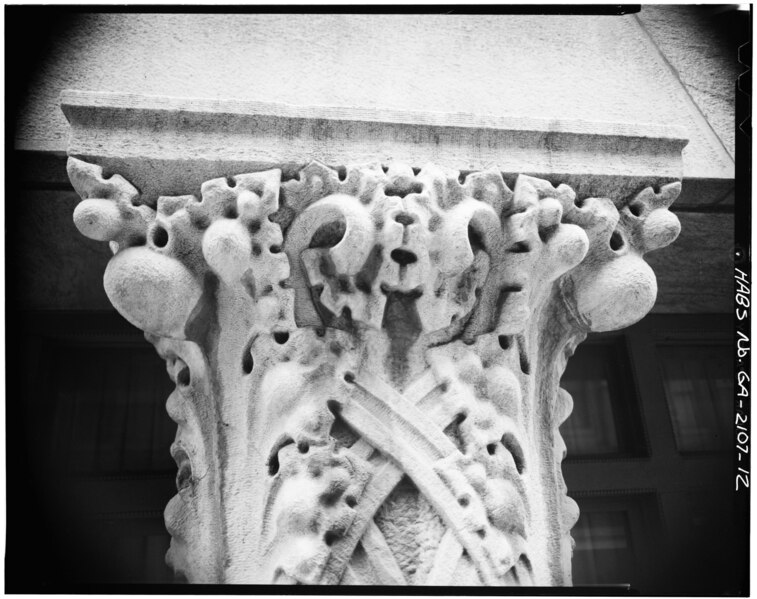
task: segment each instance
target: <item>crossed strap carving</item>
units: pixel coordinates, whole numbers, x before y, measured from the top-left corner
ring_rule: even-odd
[[[367,460],[376,449],[382,454],[375,462],[374,474],[366,486],[357,516],[349,532],[334,545],[322,581],[328,584],[337,583],[357,543],[361,540],[377,547],[381,558],[386,558],[388,549],[372,518],[405,473],[409,476],[442,518],[448,528],[439,550],[443,558],[436,561],[449,569],[450,557],[456,562],[465,550],[475,566],[483,582],[488,585],[497,584],[503,568],[514,564],[500,564],[500,574],[496,572],[485,541],[489,524],[484,518],[473,524],[461,505],[470,501],[469,495],[462,493],[457,497],[440,473],[445,463],[452,464],[465,457],[442,430],[458,418],[460,413],[435,409],[439,404],[434,401],[447,383],[437,383],[430,369],[414,381],[404,394],[399,393],[379,377],[365,370],[357,375],[348,373],[344,376],[362,392],[351,398],[335,402],[338,413],[362,437],[350,449],[362,458]],[[404,578],[392,558],[387,561],[392,567],[380,569],[385,584],[405,584]],[[433,567],[425,584],[440,584],[449,571]]]

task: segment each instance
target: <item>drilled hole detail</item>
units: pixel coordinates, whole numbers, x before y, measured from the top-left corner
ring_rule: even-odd
[[[337,220],[325,224],[318,228],[313,235],[309,244],[309,248],[328,248],[333,247],[339,243],[345,234],[346,228],[346,223],[341,220]]]
[[[179,385],[185,387],[189,385],[191,381],[191,377],[189,368],[185,366],[185,367],[180,370],[177,376],[177,381]]]
[[[635,202],[629,205],[629,210],[631,214],[637,217],[641,216],[644,210],[644,205],[640,202]]]
[[[285,331],[277,331],[273,333],[275,342],[282,345],[286,343],[289,339],[289,332]]]
[[[245,374],[249,374],[253,371],[254,365],[254,361],[250,351],[246,350],[243,356],[242,363],[242,369]]]
[[[392,251],[390,255],[391,259],[397,263],[401,266],[406,266],[410,264],[415,263],[418,259],[415,253],[410,251],[398,248]]]
[[[152,242],[156,247],[161,248],[165,247],[168,243],[169,239],[169,235],[167,231],[164,227],[160,226],[156,226],[152,232]]]
[[[412,225],[415,221],[415,217],[413,215],[406,212],[400,212],[395,216],[394,220],[404,226]]]
[[[623,248],[625,244],[624,240],[621,234],[617,230],[612,233],[610,240],[610,246],[612,250],[617,252]]]

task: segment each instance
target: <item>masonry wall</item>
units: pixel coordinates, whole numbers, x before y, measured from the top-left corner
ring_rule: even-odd
[[[77,200],[73,195],[52,193],[69,189],[62,160],[67,145],[68,125],[58,103],[61,90],[71,89],[185,97],[252,100],[302,105],[339,106],[555,119],[678,125],[691,141],[684,151],[684,189],[674,208],[683,224],[681,239],[662,256],[649,256],[661,286],[656,312],[729,312],[731,299],[718,291],[729,284],[734,136],[733,83],[738,72],[735,37],[728,34],[734,15],[716,7],[645,6],[641,13],[621,16],[549,15],[359,15],[65,14],[41,24],[51,35],[19,40],[19,54],[40,59],[10,70],[19,81],[10,87],[20,96],[14,143],[24,160],[20,170],[26,187],[47,187],[44,191],[28,190],[18,227],[32,234],[21,236],[21,258],[37,272],[18,292],[18,301],[32,309],[110,309],[104,294],[95,284],[108,255],[105,249],[78,237],[68,216]],[[60,269],[62,245],[69,264],[92,264],[92,268]],[[699,251],[704,258],[693,266],[687,256]],[[29,15],[26,22],[40,28],[40,21]]]

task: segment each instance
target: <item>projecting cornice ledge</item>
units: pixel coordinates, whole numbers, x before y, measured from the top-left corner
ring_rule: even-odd
[[[413,112],[379,109],[295,106],[255,102],[184,99],[123,94],[64,91],[60,103],[72,127],[68,155],[102,166],[105,174],[119,173],[138,188],[144,201],[153,205],[159,196],[195,193],[205,180],[280,167],[285,182],[314,159],[335,169],[346,165],[403,163],[418,169],[429,163],[465,174],[495,168],[510,182],[521,173],[569,185],[581,197],[609,197],[620,208],[643,189],[680,181],[683,170],[681,154],[687,141],[681,128],[652,125]]]

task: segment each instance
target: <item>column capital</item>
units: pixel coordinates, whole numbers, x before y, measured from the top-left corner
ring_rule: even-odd
[[[363,114],[250,116],[250,104],[229,115],[212,102],[184,112],[174,100],[149,108],[156,120],[137,126],[145,99],[120,109],[112,96],[104,106],[79,107],[80,96],[69,96],[66,111],[75,124],[68,173],[81,198],[73,219],[83,235],[110,243],[114,254],[105,271],[104,285],[112,304],[156,346],[177,386],[167,406],[179,429],[172,451],[178,465],[177,494],[165,510],[166,524],[173,538],[168,560],[191,581],[249,583],[569,585],[570,581],[570,530],[579,512],[566,493],[559,466],[565,450],[558,428],[571,411],[571,397],[558,387],[567,358],[588,332],[620,329],[642,318],[654,304],[657,282],[643,255],[673,242],[681,227],[669,208],[682,187],[672,172],[680,166],[681,139],[630,136],[621,125],[604,137],[555,125],[555,130],[482,128],[461,118],[453,124],[406,123],[398,113],[373,122]],[[463,160],[458,151],[489,134],[513,150],[506,168],[493,166],[484,147]],[[619,169],[654,155],[645,174]],[[433,131],[455,142],[430,151]],[[385,159],[392,138],[403,161]],[[322,145],[324,161],[302,161]],[[374,159],[367,160],[372,134],[377,141]]]

